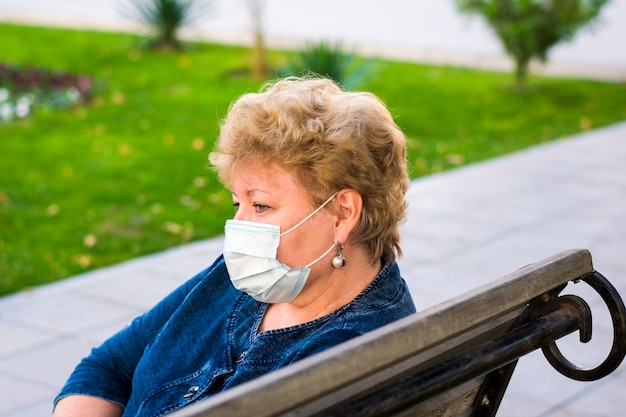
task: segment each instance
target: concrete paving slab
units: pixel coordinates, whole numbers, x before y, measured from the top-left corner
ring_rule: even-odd
[[[623,414],[624,399],[622,390],[619,384],[624,379],[623,370],[618,370],[612,375],[602,380],[591,383],[587,382],[572,381],[553,370],[547,363],[540,352],[533,352],[520,360],[509,386],[509,394],[514,391],[515,395],[506,395],[498,415],[507,416],[535,416],[540,417],[575,416],[586,417],[617,416]]]
[[[99,300],[107,304],[112,303],[129,308],[137,312],[137,314],[142,313],[154,305],[178,286],[178,282],[168,277],[164,277],[153,271],[136,273],[131,276],[121,275],[112,276],[108,279],[84,289],[79,292],[94,300]]]
[[[6,415],[13,417],[21,417],[44,416],[50,416],[52,413],[52,405],[48,398],[38,401],[33,401],[28,404],[9,411]]]
[[[0,360],[22,350],[32,347],[53,339],[57,335],[52,331],[33,327],[29,328],[22,323],[14,323],[2,316],[0,323],[0,335],[4,335],[0,347]]]
[[[624,380],[624,371],[623,368],[616,371],[615,378],[599,381],[591,387],[586,387],[580,390],[575,397],[570,399],[569,403],[575,403],[577,412],[589,416],[595,415],[600,416],[618,416],[624,413],[624,395],[623,386],[620,387],[617,378]],[[568,410],[563,409],[561,414],[565,416]]]
[[[86,338],[61,338],[53,342],[43,345],[36,349],[29,349],[11,356],[0,361],[0,371],[5,375],[11,375],[18,379],[38,382],[40,387],[48,387],[52,389],[62,386],[73,369],[80,359],[88,354],[93,346],[92,342]]]
[[[127,315],[130,309],[109,303],[100,302],[77,294],[67,293],[50,296],[43,290],[30,293],[24,295],[23,302],[10,311],[3,313],[3,316],[15,323],[23,323],[37,326],[62,333],[79,332],[110,321],[118,317]]]
[[[52,388],[41,387],[29,380],[23,381],[11,376],[4,375],[0,370],[0,415],[5,416],[15,416],[23,412],[25,416],[37,416],[33,412],[32,406],[47,403],[47,407],[44,414],[38,415],[50,415],[52,407],[50,398],[55,394]]]

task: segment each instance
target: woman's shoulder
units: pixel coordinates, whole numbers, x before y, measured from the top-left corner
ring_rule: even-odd
[[[347,312],[351,312],[359,314],[363,314],[368,312],[375,313],[380,310],[385,310],[387,316],[395,311],[402,316],[414,313],[415,309],[413,299],[396,263],[385,263],[376,277],[353,301],[346,306]]]
[[[224,262],[220,255],[213,263],[184,282],[166,296],[148,312],[157,311],[163,314],[172,315],[175,311],[180,310],[183,306],[192,304],[206,304],[207,296],[207,291],[213,295],[220,294],[220,297],[212,297],[220,300],[227,293],[232,291],[229,279]]]
[[[341,328],[345,332],[363,334],[415,313],[416,309],[411,295],[405,281],[401,276],[397,263],[385,263],[377,276],[364,291],[351,302],[338,311],[342,324]]]
[[[187,294],[194,290],[201,284],[219,285],[220,282],[227,284],[230,282],[223,258],[221,255],[215,259],[213,263],[194,275],[182,284],[174,292],[179,291]]]

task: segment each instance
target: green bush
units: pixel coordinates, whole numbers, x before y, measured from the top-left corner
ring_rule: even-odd
[[[458,8],[463,12],[479,14],[487,21],[498,37],[506,51],[515,60],[515,73],[516,85],[520,90],[525,87],[529,65],[532,59],[547,60],[549,50],[558,43],[572,39],[579,30],[597,18],[601,10],[608,0],[456,0]]]

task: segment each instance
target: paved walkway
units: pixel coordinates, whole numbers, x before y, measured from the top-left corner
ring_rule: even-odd
[[[494,279],[525,265],[565,249],[579,247],[591,249],[596,268],[611,280],[621,293],[626,292],[626,122],[503,157],[414,181],[409,192],[410,208],[409,219],[403,227],[403,243],[406,253],[400,264],[418,306],[424,308]],[[221,252],[222,240],[218,238],[192,244],[89,273],[31,291],[0,299],[0,416],[31,417],[49,415],[53,398],[78,360],[106,337],[152,305],[184,280],[202,268]],[[501,408],[500,415],[525,417],[554,416],[583,417],[613,417],[622,414],[625,407],[626,366],[622,365],[612,376],[598,382],[585,383],[569,380],[552,369],[539,353],[521,359]],[[598,300],[591,304],[601,320],[594,329],[594,339],[589,345],[581,345],[568,336],[564,351],[572,360],[588,367],[601,362],[612,337]]]

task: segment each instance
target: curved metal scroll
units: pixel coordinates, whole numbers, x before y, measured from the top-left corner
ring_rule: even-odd
[[[623,301],[617,291],[607,279],[595,270],[594,272],[580,278],[593,288],[602,298],[609,310],[611,316],[613,327],[613,343],[610,351],[606,359],[594,369],[582,369],[565,358],[556,345],[555,340],[542,348],[544,355],[550,364],[560,373],[572,379],[583,381],[592,381],[600,379],[612,373],[621,363],[626,355],[626,308]]]

